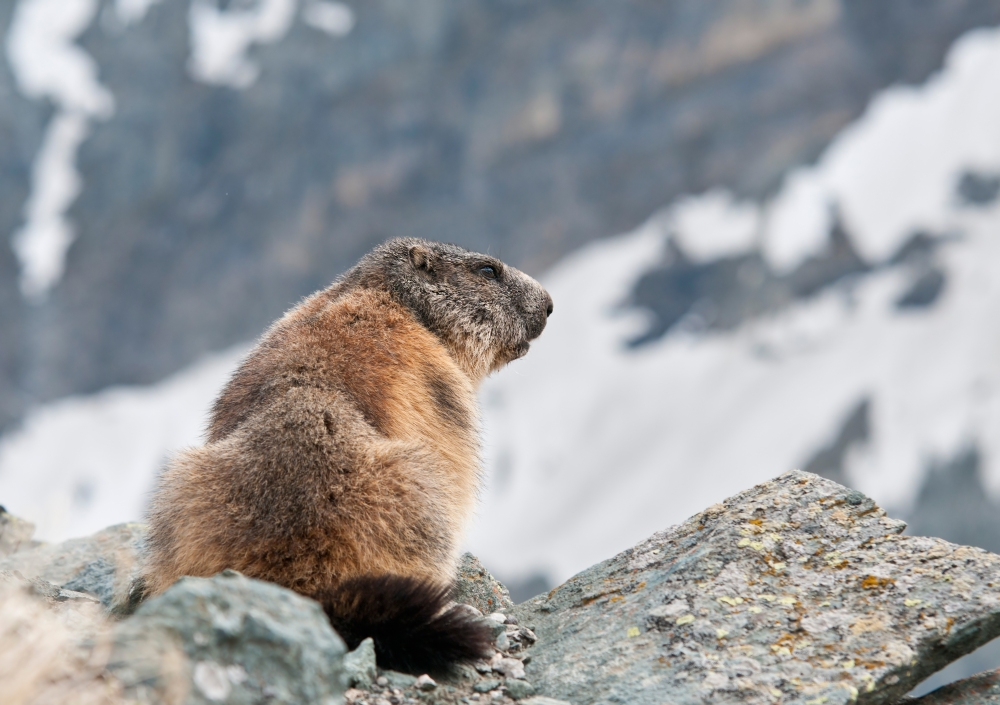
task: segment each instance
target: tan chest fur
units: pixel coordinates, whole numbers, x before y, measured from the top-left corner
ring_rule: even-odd
[[[379,290],[357,290],[314,309],[310,305],[295,324],[295,357],[316,366],[331,384],[341,385],[357,405],[367,421],[388,439],[412,443],[439,455],[450,477],[446,485],[457,529],[461,529],[473,513],[480,477],[479,421],[475,386],[440,339],[423,327],[409,312]]]

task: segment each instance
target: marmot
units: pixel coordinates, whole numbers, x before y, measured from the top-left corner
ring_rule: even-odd
[[[148,558],[144,577],[146,596],[158,594],[183,575],[209,576],[227,568],[279,584],[320,601],[336,629],[352,648],[365,637],[374,637],[379,662],[386,667],[420,672],[483,656],[492,640],[484,621],[449,603],[463,530],[472,515],[480,481],[477,386],[487,375],[527,353],[529,342],[540,335],[553,308],[551,297],[538,282],[495,258],[450,245],[413,239],[396,239],[376,248],[331,286],[308,297],[272,325],[221,392],[212,409],[205,446],[182,451],[168,463],[157,482],[149,511]]]

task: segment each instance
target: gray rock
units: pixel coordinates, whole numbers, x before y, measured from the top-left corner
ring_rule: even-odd
[[[344,683],[349,687],[366,687],[371,685],[377,677],[376,655],[372,638],[366,638],[352,651],[344,656]]]
[[[502,674],[508,678],[519,679],[523,679],[525,675],[524,665],[521,660],[510,658],[502,658],[497,660],[493,667],[494,670]]]
[[[139,566],[139,557],[145,534],[144,524],[128,523],[110,527],[87,537],[73,539],[57,544],[44,544],[28,550],[22,550],[0,559],[0,570],[18,571],[27,578],[37,577],[69,590],[89,593],[99,598],[106,607],[111,607],[117,597],[126,599],[130,583],[136,579]]]
[[[344,688],[342,680],[345,648],[318,604],[281,587],[245,577],[231,570],[210,578],[183,578],[165,592],[141,605],[132,617],[118,624],[113,631],[114,647],[109,669],[125,686],[126,696],[145,702],[202,704],[224,701],[231,704],[268,703],[313,703],[329,705],[340,703]]]
[[[930,538],[899,536],[905,525],[888,517],[866,496],[809,473],[794,471],[744,492],[580,574],[546,596],[518,606],[519,622],[534,626],[538,637],[526,675],[541,692],[570,700],[577,705],[608,702],[659,703],[668,697],[672,703],[825,703],[892,703],[937,669],[1000,634],[1000,556]]]
[[[34,525],[7,512],[4,507],[0,505],[0,558],[10,555],[20,550],[36,547],[38,543],[31,540],[34,532]]]
[[[494,643],[496,648],[501,651],[507,651],[510,647],[511,643],[509,638],[506,633],[500,633],[496,638]]]
[[[501,681],[497,679],[484,679],[474,684],[473,688],[474,692],[481,693],[489,692],[501,686]]]
[[[939,688],[930,693],[919,698],[908,698],[900,701],[900,705],[1000,705],[1000,670],[992,670]]]
[[[565,701],[543,696],[535,696],[522,701],[522,705],[572,705]]]
[[[15,586],[36,597],[41,598],[50,604],[57,603],[73,603],[100,604],[99,600],[91,594],[65,589],[40,578],[26,578],[17,571],[0,570],[0,585]]]
[[[519,700],[534,695],[536,691],[533,685],[527,681],[519,679],[509,678],[505,680],[505,685],[507,692],[512,699]]]
[[[385,671],[384,674],[390,686],[394,688],[404,689],[413,686],[417,680],[415,676],[408,674],[389,670],[391,671]]]
[[[437,688],[437,684],[428,674],[423,674],[417,678],[414,684],[417,689],[424,691],[430,691]]]
[[[461,558],[455,590],[455,600],[461,603],[471,605],[485,615],[512,610],[514,606],[506,587],[490,574],[475,556],[470,553],[465,553]]]

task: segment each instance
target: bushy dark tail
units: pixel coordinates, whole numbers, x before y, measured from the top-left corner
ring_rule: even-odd
[[[373,637],[378,662],[381,667],[405,672],[422,673],[439,671],[458,662],[466,662],[489,656],[491,652],[492,632],[486,621],[463,607],[450,605],[452,588],[416,578],[395,575],[360,576],[347,580],[331,591],[314,596],[323,606],[332,624],[351,649],[368,637]]]

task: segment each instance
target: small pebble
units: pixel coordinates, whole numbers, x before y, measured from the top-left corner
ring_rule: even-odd
[[[504,624],[507,618],[505,614],[500,612],[495,612],[487,616],[489,619],[500,624]]]
[[[423,674],[416,679],[415,685],[418,689],[426,691],[432,690],[437,687],[437,683],[427,674]]]
[[[477,661],[474,665],[476,671],[483,674],[492,672],[492,666],[488,663],[484,661]]]
[[[389,681],[388,680],[385,676],[379,676],[376,680],[376,684],[383,687],[387,686]]]
[[[495,645],[497,649],[501,651],[507,651],[510,647],[510,641],[506,633],[500,633],[496,638]]]
[[[506,618],[505,623],[509,625],[518,625],[518,621],[517,618],[509,614]]]

